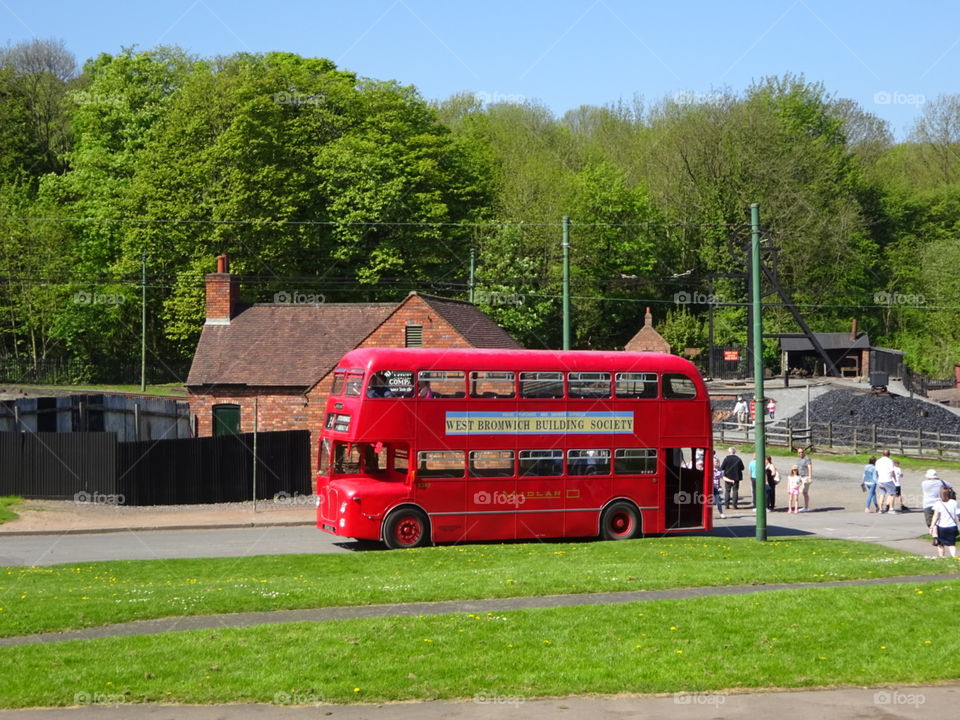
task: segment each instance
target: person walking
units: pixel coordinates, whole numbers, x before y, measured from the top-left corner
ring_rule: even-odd
[[[865,508],[865,512],[869,513],[877,511],[876,489],[877,487],[876,457],[870,457],[868,463],[864,466],[861,487],[862,491],[867,492],[867,496]]]
[[[713,463],[713,494],[714,506],[719,512],[719,517],[725,520],[724,507],[722,496],[723,472],[720,466],[720,459],[714,454]]]
[[[804,447],[798,448],[798,459],[797,463],[798,473],[802,480],[801,491],[803,502],[803,506],[800,512],[808,512],[810,503],[809,500],[809,488],[813,481],[813,476],[812,461],[806,453]]]
[[[932,523],[933,515],[933,508],[940,499],[940,491],[945,488],[949,491],[953,492],[953,487],[948,483],[940,479],[935,469],[928,469],[921,484],[923,503],[923,509],[925,525],[928,529]]]
[[[757,506],[756,491],[757,465],[757,461],[756,454],[754,453],[751,460],[747,466],[749,478],[750,479],[749,486],[753,500],[751,504],[755,507]]]
[[[776,400],[771,397],[767,400],[766,407],[768,414],[769,420],[774,422],[775,418],[776,409],[777,405]]]
[[[731,507],[737,509],[739,502],[739,485],[742,480],[745,468],[741,458],[737,456],[735,447],[730,447],[726,456],[721,463],[721,470],[723,474],[724,490],[724,505],[728,511]]]
[[[803,479],[799,474],[799,469],[797,465],[793,465],[788,476],[788,504],[787,513],[799,513],[799,500]]]
[[[767,456],[764,470],[765,476],[765,492],[766,506],[767,510],[771,511],[775,510],[775,489],[780,480],[778,471],[774,464],[771,456]]]
[[[743,430],[746,424],[748,413],[748,407],[746,402],[742,396],[738,396],[737,404],[736,402],[733,412],[736,418],[739,430]]]
[[[894,501],[898,508],[895,512],[901,513],[905,512],[909,512],[909,508],[903,504],[902,488],[903,472],[900,461],[894,460],[894,478],[895,490]]]
[[[938,501],[933,507],[933,516],[930,527],[930,533],[933,537],[937,547],[938,557],[944,557],[944,548],[947,548],[951,557],[956,557],[956,544],[958,529],[957,514],[958,510],[957,501],[951,498],[951,491],[943,486],[940,491],[940,497]]]
[[[883,451],[882,457],[878,457],[875,465],[877,474],[877,485],[881,495],[879,503],[881,514],[893,511],[893,504],[896,490],[895,479],[895,468],[889,449]]]

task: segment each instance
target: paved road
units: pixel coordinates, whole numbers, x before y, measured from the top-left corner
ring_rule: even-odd
[[[255,555],[348,552],[359,547],[357,543],[342,540],[319,531],[313,526],[267,527],[226,529],[148,530],[129,529],[118,532],[101,533],[0,536],[0,565],[44,565],[90,561],[117,560],[137,560],[208,557],[242,557]]]
[[[135,514],[126,518],[126,529],[119,532],[84,534],[69,533],[34,535],[0,534],[0,565],[35,565],[120,559],[130,560],[205,557],[236,557],[271,554],[354,552],[369,547],[322,533],[311,525],[254,527],[223,529],[137,530]],[[815,482],[811,491],[812,513],[788,515],[782,511],[768,514],[769,536],[815,534],[827,537],[878,542],[911,552],[931,553],[929,544],[916,539],[925,532],[920,511],[897,515],[864,514],[862,510],[863,496],[859,489],[860,468],[856,465],[815,459]],[[726,520],[716,519],[715,535],[755,536],[755,520],[752,512],[729,512]],[[910,470],[905,481],[904,497],[908,507],[920,508],[919,483],[923,473]],[[948,471],[940,474],[960,487],[960,472]],[[790,463],[789,458],[778,458],[777,463],[784,470]],[[784,500],[782,492],[778,505],[783,506]]]
[[[274,705],[183,706],[89,704],[74,708],[0,711],[0,720],[272,720],[314,720],[319,717],[343,720],[577,720],[681,720],[781,718],[788,720],[859,720],[873,718],[913,720],[954,717],[960,702],[960,684],[930,687],[855,688],[783,692],[731,694],[709,693],[678,693],[656,696],[630,696],[572,697],[529,700],[515,697],[479,694],[471,700],[452,702],[440,701],[348,706],[326,705],[309,696],[294,699],[305,704],[297,707]],[[284,693],[278,693],[278,703],[288,701]]]

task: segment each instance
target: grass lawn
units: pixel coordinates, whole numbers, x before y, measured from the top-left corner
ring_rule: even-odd
[[[0,524],[19,518],[19,515],[12,509],[18,504],[22,502],[22,498],[15,496],[4,496],[0,498]]]
[[[776,591],[752,596],[728,596],[586,607],[264,626],[4,648],[0,652],[0,707],[15,707],[134,702],[201,703],[258,702],[284,704],[379,702],[411,699],[472,698],[479,703],[520,705],[526,697],[593,693],[714,692],[730,689],[926,683],[955,679],[960,640],[949,621],[960,601],[960,580],[937,583]],[[896,624],[876,621],[880,607],[896,614]]]
[[[825,581],[960,571],[959,563],[920,557],[871,544],[814,538],[791,538],[760,543],[748,538],[671,537],[622,542],[541,543],[451,546],[402,551],[185,560],[127,561],[49,566],[0,568],[0,637],[81,628],[131,620],[176,616],[333,606],[673,588],[682,587]]]

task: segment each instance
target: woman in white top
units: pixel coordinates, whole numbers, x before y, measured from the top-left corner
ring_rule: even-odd
[[[944,487],[940,492],[940,500],[933,506],[933,517],[930,527],[930,532],[935,541],[939,557],[944,557],[944,547],[948,548],[951,557],[956,557],[956,542],[958,531],[957,514],[958,510],[957,501],[950,498],[950,490]]]

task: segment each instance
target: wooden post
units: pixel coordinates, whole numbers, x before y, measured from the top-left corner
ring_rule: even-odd
[[[878,450],[877,435],[877,427],[875,423],[871,427],[871,431],[872,437],[871,442],[871,446],[874,451]]]
[[[135,431],[134,436],[137,441],[141,440],[140,424],[140,404],[135,402],[134,407],[134,415]]]
[[[942,460],[943,454],[943,449],[941,437],[941,431],[937,430],[937,451],[938,459]]]
[[[854,425],[853,430],[853,453],[857,455],[857,429]]]
[[[828,446],[831,450],[833,447],[833,420],[828,421],[827,434]]]

